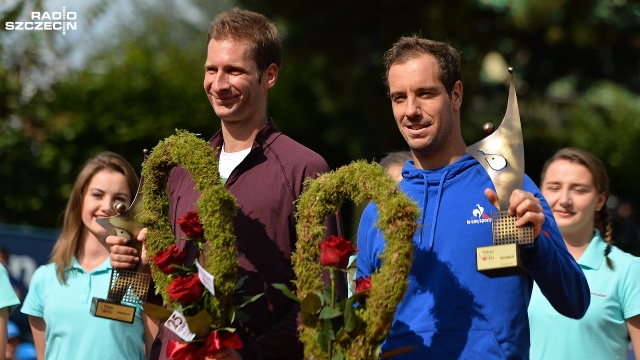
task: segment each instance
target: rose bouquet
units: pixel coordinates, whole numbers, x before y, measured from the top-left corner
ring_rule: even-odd
[[[215,289],[214,278],[198,261],[204,261],[202,251],[207,245],[204,236],[204,227],[199,221],[197,211],[190,211],[178,220],[177,224],[187,236],[184,240],[194,242],[193,246],[197,246],[199,253],[199,258],[189,265],[184,265],[187,253],[174,244],[163,250],[158,251],[151,259],[160,271],[169,277],[170,282],[166,289],[169,299],[174,302],[174,306],[170,309],[149,304],[145,304],[144,308],[148,315],[164,322],[164,326],[178,335],[183,341],[170,340],[167,349],[167,357],[178,359],[202,359],[205,355],[212,356],[223,347],[242,348],[243,344],[234,328],[215,322],[211,315],[214,311],[210,298],[215,296]],[[246,299],[241,305],[235,306],[228,322],[230,324],[244,305],[258,298],[262,294]],[[241,280],[235,290],[240,294]]]
[[[331,172],[323,174],[316,179],[306,181],[307,188],[297,202],[296,227],[298,238],[296,255],[293,261],[296,275],[295,292],[301,304],[300,338],[304,345],[306,359],[327,360],[347,359],[352,360],[365,360],[391,356],[411,350],[406,348],[381,353],[381,345],[389,332],[397,306],[403,298],[408,285],[408,277],[413,257],[413,234],[416,228],[419,211],[415,203],[399,190],[395,181],[389,177],[381,166],[363,161],[357,161]],[[374,202],[378,208],[379,215],[377,225],[386,241],[384,251],[378,255],[382,265],[366,279],[356,279],[355,295],[345,299],[339,299],[332,295],[320,276],[328,258],[336,258],[329,244],[335,241],[326,238],[325,218],[339,210],[344,199],[350,199],[356,203]],[[346,256],[351,245],[333,245],[336,253]],[[344,266],[344,256],[336,263],[338,268]]]
[[[323,293],[316,292],[308,293],[302,300],[294,294],[284,284],[273,284],[283,293],[301,304],[301,311],[308,316],[316,317],[323,325],[317,336],[317,345],[323,352],[327,353],[329,359],[344,359],[345,355],[341,349],[335,346],[336,342],[345,337],[356,328],[356,312],[361,311],[366,304],[365,300],[371,287],[370,277],[356,279],[356,287],[355,292],[351,297],[341,296],[336,291],[336,280],[339,273],[346,272],[349,264],[350,257],[356,253],[357,249],[353,247],[352,243],[345,238],[332,235],[318,244],[321,252],[319,261],[323,268],[329,271],[330,277],[330,283],[325,289]]]
[[[242,306],[258,297],[244,296],[241,291],[243,279],[238,279],[237,247],[232,220],[237,211],[236,200],[220,181],[216,151],[195,134],[178,129],[176,134],[160,141],[145,160],[142,167],[143,208],[139,215],[139,222],[148,228],[146,243],[152,275],[157,293],[162,296],[164,307],[146,303],[142,306],[148,315],[164,322],[164,327],[176,330],[182,341],[171,343],[168,350],[175,359],[196,359],[213,354],[220,348],[226,346],[237,348],[241,346],[233,328],[234,320],[240,320]],[[179,226],[184,227],[188,245],[196,247],[197,255],[193,262],[185,263],[187,256],[176,245],[176,239],[172,231],[170,217],[170,200],[167,193],[167,182],[172,169],[178,165],[186,170],[195,182],[195,190],[201,193],[196,205],[197,211],[183,216]],[[202,285],[202,291],[196,281],[196,277]]]

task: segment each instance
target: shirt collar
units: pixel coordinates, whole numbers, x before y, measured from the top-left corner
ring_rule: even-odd
[[[601,265],[604,259],[604,251],[607,245],[597,229],[594,229],[594,236],[592,240],[585,251],[582,255],[578,260],[579,265],[584,268],[593,269],[597,270]]]
[[[110,259],[108,256],[100,265],[91,271],[91,273],[96,273],[100,272],[111,271],[112,267],[110,263]],[[80,265],[75,256],[73,256],[72,261],[71,267],[72,269],[76,269],[82,272],[86,272],[86,270]]]

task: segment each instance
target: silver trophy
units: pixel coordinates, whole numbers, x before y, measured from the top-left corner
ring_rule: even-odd
[[[510,84],[507,110],[502,122],[496,130],[492,132],[492,126],[485,125],[484,131],[491,134],[476,143],[466,148],[466,152],[479,161],[489,175],[495,187],[499,200],[499,212],[492,212],[492,224],[493,246],[477,247],[477,271],[491,277],[511,275],[526,272],[522,266],[519,255],[519,244],[532,244],[534,241],[533,226],[515,227],[517,215],[509,215],[507,211],[511,194],[516,189],[522,188],[524,179],[524,149],[520,119],[513,77],[513,67],[508,69],[510,76]]]

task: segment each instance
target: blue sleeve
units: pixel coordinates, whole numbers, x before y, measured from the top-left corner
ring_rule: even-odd
[[[369,276],[377,270],[381,264],[379,258],[379,251],[376,250],[376,245],[381,237],[380,232],[375,225],[377,221],[377,208],[374,203],[369,203],[363,212],[358,226],[357,243],[358,248],[356,265],[356,279]]]
[[[34,273],[29,284],[29,288],[20,311],[25,314],[38,317],[44,317],[44,291],[46,284],[45,276],[47,271],[46,265],[41,265]]]
[[[541,202],[545,217],[545,221],[533,247],[524,249],[522,259],[524,264],[544,295],[556,311],[565,316],[576,319],[583,317],[590,303],[590,290],[583,272],[575,260],[569,253],[554,219],[553,214],[548,204],[538,189],[529,177],[525,176],[524,190],[532,192]]]
[[[640,315],[640,283],[637,278],[640,274],[640,258],[633,256],[626,270],[626,273],[623,277],[623,287],[620,294],[623,316],[625,320],[635,316]],[[640,351],[636,352],[640,353]]]
[[[5,308],[9,308],[9,314],[11,314],[19,304],[19,300],[9,280],[8,272],[6,270],[3,265],[0,264],[0,309]]]

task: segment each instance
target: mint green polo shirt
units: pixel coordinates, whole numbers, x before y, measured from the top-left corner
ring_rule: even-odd
[[[530,356],[531,360],[542,359],[578,359],[627,360],[627,349],[630,339],[625,320],[640,313],[640,259],[613,247],[609,256],[614,264],[614,270],[609,269],[605,262],[604,252],[606,244],[596,229],[596,234],[578,261],[584,273],[590,288],[591,295],[589,308],[583,318],[577,320],[565,317],[556,311],[542,294],[539,288],[535,283],[528,311],[531,333],[531,347]]]
[[[87,272],[82,268],[74,257],[71,269],[66,271],[68,286],[62,285],[56,277],[56,264],[41,265],[33,274],[21,311],[31,316],[42,317],[46,324],[45,338],[46,342],[45,359],[66,359],[71,360],[90,359],[127,360],[144,359],[144,330],[141,318],[141,306],[137,306],[135,318],[132,324],[93,316],[90,312],[93,297],[98,297],[103,299],[107,297],[112,269],[108,258],[94,270]]]
[[[10,282],[7,271],[4,266],[0,263],[0,309],[5,308],[9,308],[9,315],[20,304],[19,300]]]

